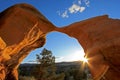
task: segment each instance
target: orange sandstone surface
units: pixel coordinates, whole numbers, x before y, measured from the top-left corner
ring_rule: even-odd
[[[102,16],[92,18],[82,21],[74,23],[70,25],[66,26],[62,28],[57,28],[56,30],[64,33],[69,35],[70,36],[76,38],[81,45],[84,49],[85,54],[86,52],[86,56],[88,59],[88,65],[90,69],[94,80],[98,80],[102,79],[107,80],[119,80],[120,72],[120,60],[119,62],[120,54],[120,20],[116,19],[112,19],[110,18],[106,15]]]
[[[18,76],[17,69],[20,64],[25,57],[30,53],[30,51],[43,46],[45,43],[45,37],[49,32],[54,31],[58,31],[66,34],[72,37],[76,38],[83,48],[87,58],[88,58],[88,65],[89,67],[94,80],[119,80],[120,72],[120,60],[119,62],[120,54],[120,20],[118,19],[112,19],[105,15],[92,18],[82,21],[74,23],[70,25],[59,28],[55,26],[49,21],[39,12],[33,7],[31,5],[25,4],[18,4],[11,7],[0,13],[0,79],[3,80],[18,80]]]

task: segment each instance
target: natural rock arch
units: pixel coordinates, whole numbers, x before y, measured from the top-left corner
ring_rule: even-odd
[[[3,80],[18,80],[17,69],[21,61],[28,55],[30,51],[38,47],[42,47],[44,45],[45,41],[45,35],[50,32],[53,31],[57,31],[62,32],[69,35],[70,36],[76,38],[80,43],[84,49],[85,53],[89,60],[88,63],[90,69],[93,76],[94,80],[104,79],[105,80],[118,80],[120,75],[120,64],[119,60],[120,56],[120,20],[108,18],[108,16],[106,15],[93,18],[72,24],[62,28],[58,28],[55,26],[50,22],[40,13],[34,8],[30,5],[26,4],[18,4],[16,5],[11,7],[4,11],[5,12],[0,13],[0,73],[0,79]]]

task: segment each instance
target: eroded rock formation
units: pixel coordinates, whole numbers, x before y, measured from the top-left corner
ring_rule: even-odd
[[[107,18],[109,17],[106,15],[102,16],[101,16],[89,19],[79,22],[74,23],[70,25],[66,26],[62,28],[57,28],[56,30],[64,33],[67,34],[72,37],[76,38],[81,45],[83,47],[86,54],[86,56],[88,59],[88,65],[90,69],[93,76],[94,80],[118,80],[120,75],[120,60],[119,62],[120,54],[120,20],[116,19]]]
[[[25,4],[19,4],[14,6],[13,6],[4,11],[5,12],[0,13],[0,80],[18,80],[17,68],[24,58],[28,55],[30,51],[39,47],[42,47],[45,43],[45,36],[46,34],[54,29],[54,25],[49,22],[45,17],[34,8],[32,6]]]
[[[71,24],[62,28],[58,28],[56,27],[51,23],[40,13],[34,8],[32,6],[25,4],[18,4],[16,5],[11,7],[4,11],[5,12],[0,13],[0,79],[3,80],[18,80],[18,78],[17,69],[21,61],[28,55],[30,51],[36,48],[41,47],[44,45],[45,41],[45,35],[50,32],[53,31],[58,31],[67,34],[72,37],[76,38],[84,49],[86,56],[89,60],[88,59],[88,64],[94,79],[95,80],[119,80],[120,72],[120,60],[119,62],[120,54],[120,20],[116,19],[112,19],[110,18],[106,15],[97,17],[82,21]]]

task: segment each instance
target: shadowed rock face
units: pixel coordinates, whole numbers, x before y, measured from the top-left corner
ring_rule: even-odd
[[[17,69],[21,61],[28,55],[30,51],[36,48],[41,47],[45,44],[45,35],[50,32],[53,31],[58,31],[67,34],[72,37],[76,38],[81,45],[84,49],[86,56],[88,59],[88,65],[90,69],[93,76],[94,80],[98,80],[102,79],[107,80],[119,80],[120,72],[120,60],[119,62],[120,54],[120,20],[115,19],[111,19],[106,15],[93,18],[78,22],[72,24],[61,28],[56,27],[51,23],[40,13],[34,8],[32,6],[25,4],[18,4],[16,5],[11,7],[4,11],[5,12],[0,13],[0,73],[0,79],[3,80],[18,80],[18,78]]]

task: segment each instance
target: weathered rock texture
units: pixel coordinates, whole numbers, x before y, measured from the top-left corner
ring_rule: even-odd
[[[56,30],[64,33],[67,34],[72,37],[76,38],[84,49],[84,50],[86,54],[87,59],[88,57],[88,65],[90,69],[93,76],[94,80],[101,80],[99,79],[108,80],[119,80],[120,72],[120,60],[119,62],[120,54],[120,20],[116,19],[111,19],[106,15],[102,16],[101,16],[93,18],[79,22],[74,23],[68,26],[61,28],[62,29],[58,28]]]
[[[79,22],[74,23],[70,25],[66,26],[62,28],[58,28],[56,27],[51,23],[40,13],[34,8],[32,6],[25,4],[18,4],[14,6],[13,6],[1,13],[0,14],[0,79],[3,80],[18,80],[18,78],[17,69],[21,61],[28,55],[30,51],[36,48],[41,47],[45,44],[45,35],[50,32],[53,31],[58,31],[66,34],[77,39],[84,49],[86,56],[89,60],[88,59],[88,64],[94,79],[95,80],[119,80],[120,72],[120,60],[119,62],[120,54],[120,20],[115,19],[111,19],[106,15],[93,18]]]
[[[25,4],[20,4],[13,6],[4,11],[5,12],[0,13],[0,80],[18,80],[18,78],[17,69],[22,60],[28,55],[30,51],[36,48],[41,47],[45,44],[45,36],[46,34],[54,29],[54,25],[49,22],[45,17],[34,8],[32,6]]]

